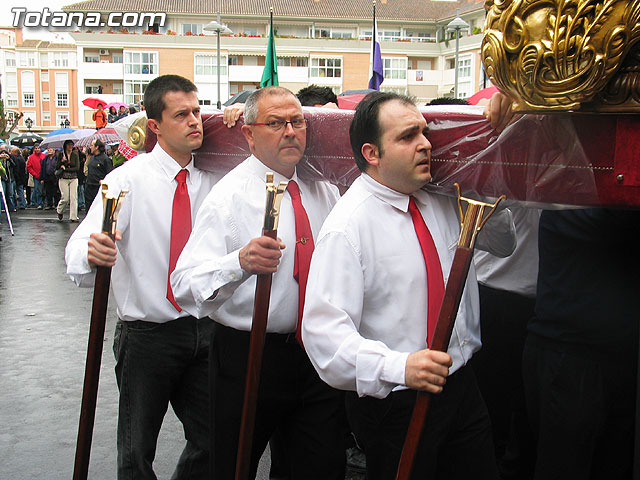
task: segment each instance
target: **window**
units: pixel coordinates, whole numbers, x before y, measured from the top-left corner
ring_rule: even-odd
[[[26,125],[25,123],[27,119],[31,119],[32,123],[33,122],[32,126],[36,126],[36,113],[33,111],[23,111],[23,117],[22,119],[23,125],[27,126]]]
[[[114,53],[112,57],[112,62],[115,63],[123,63],[123,54],[121,53]]]
[[[336,78],[341,77],[342,65],[341,66],[342,59],[338,58],[311,58],[311,77],[320,78]]]
[[[68,94],[66,93],[57,93],[56,96],[56,106],[59,107],[67,107],[69,106],[68,101]]]
[[[189,23],[187,24],[182,24],[182,34],[185,35],[191,34],[192,35],[198,35],[204,32],[203,31],[202,29],[203,25],[201,24],[193,24]]]
[[[195,75],[217,75],[217,56],[209,55],[195,55]],[[220,58],[221,66],[220,73],[223,77],[227,75],[227,69],[226,64],[227,62],[226,57],[222,56]]]
[[[48,92],[43,92],[42,95],[42,101],[50,101],[50,93]]]
[[[199,105],[204,106],[208,106],[212,104],[210,99],[199,99]]]
[[[238,56],[229,56],[228,60],[228,64],[229,66],[234,65],[239,65],[239,60]]]
[[[7,106],[8,107],[18,107],[18,96],[17,92],[7,92],[6,96]]]
[[[8,67],[15,67],[16,65],[16,56],[15,52],[6,51],[5,54],[5,65]]]
[[[5,75],[6,81],[6,86],[7,90],[16,90],[17,92],[17,74],[14,72],[10,73],[6,73]]]
[[[43,118],[43,122],[50,122],[51,118],[50,116],[50,112],[48,111],[43,111],[43,115],[42,113]]]
[[[315,28],[314,32],[315,38],[330,38],[331,36],[331,30],[328,28]]]
[[[63,121],[69,119],[69,113],[67,112],[57,112],[56,115],[56,124],[59,125],[59,124],[65,122]]]
[[[98,63],[100,62],[100,58],[98,53],[92,52],[90,53],[85,53],[84,56],[84,62],[89,63]]]
[[[35,105],[35,94],[33,93],[23,93],[23,102],[22,102],[24,107],[34,107]]]
[[[331,32],[331,38],[345,39],[349,39],[354,37],[354,35],[353,31],[349,30],[342,30],[332,29]]]
[[[28,52],[23,51],[19,52],[19,63],[21,67],[35,67],[36,65],[36,52]]]
[[[307,67],[307,57],[278,57],[278,66],[293,67]]]
[[[49,82],[49,72],[46,70],[41,70],[40,73],[40,81],[43,83]]]
[[[401,32],[398,30],[383,30],[382,33],[382,40],[387,41],[392,41],[397,40],[401,38]]]
[[[124,102],[130,104],[137,103],[142,100],[144,96],[144,92],[149,82],[147,81],[126,81],[124,86],[125,88],[125,97]]]
[[[86,84],[85,85],[85,93],[88,94],[99,94],[100,85],[98,84],[88,83]]]
[[[62,67],[69,67],[69,57],[67,52],[52,52],[50,55],[50,62],[53,67],[61,68]]]
[[[22,103],[23,107],[35,107],[35,75],[33,71],[26,70],[21,72]]]
[[[157,58],[157,53],[153,52],[125,52],[124,58],[125,68],[125,74],[151,74],[149,75],[157,74],[158,69]]]
[[[68,72],[55,72],[55,91],[61,93],[68,93],[69,89]]]
[[[114,83],[112,87],[113,87],[113,93],[118,95],[122,95],[123,93],[123,84],[121,83]]]
[[[406,79],[407,63],[407,58],[383,58],[384,76],[385,79]]]
[[[458,74],[460,78],[467,77],[465,78],[471,77],[471,58],[469,57],[464,58],[460,57],[459,56]]]

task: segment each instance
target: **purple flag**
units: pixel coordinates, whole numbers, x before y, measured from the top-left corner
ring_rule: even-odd
[[[383,71],[383,67],[381,55],[380,46],[374,37],[372,40],[374,42],[373,49],[371,67],[371,76],[369,82],[368,88],[378,90],[384,79]]]

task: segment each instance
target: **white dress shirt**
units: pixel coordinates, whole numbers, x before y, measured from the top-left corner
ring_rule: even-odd
[[[122,240],[116,242],[118,252],[116,263],[112,270],[111,285],[117,306],[118,318],[127,321],[141,320],[162,323],[189,315],[186,311],[178,312],[166,298],[170,249],[170,235],[173,199],[177,183],[175,177],[182,167],[157,144],[151,153],[136,156],[107,175],[104,180],[113,195],[126,188],[130,191],[125,197],[117,221],[117,228],[122,231]],[[65,252],[67,272],[78,286],[93,286],[96,271],[89,266],[87,257],[89,234],[101,231],[103,211],[101,194],[99,193],[84,220],[78,227],[68,242]],[[192,219],[218,177],[208,172],[195,168],[192,161],[186,168],[188,172],[186,181],[190,198]]]
[[[513,206],[511,208],[516,229],[517,247],[511,256],[500,258],[484,251],[476,251],[474,257],[478,283],[496,289],[508,291],[532,298],[536,295],[538,267],[538,228],[541,210],[536,208],[528,208]]]
[[[408,209],[409,197],[380,184],[364,173],[356,180],[325,221],[317,241],[311,264],[303,320],[303,341],[308,355],[324,381],[336,388],[355,391],[361,396],[385,397],[395,388],[405,388],[405,364],[410,353],[426,348],[427,326],[427,277],[424,259]],[[419,190],[413,195],[434,240],[446,283],[457,245],[460,228],[455,199]],[[467,363],[480,344],[478,292],[474,269],[471,265],[448,350],[453,360],[452,373]],[[484,235],[484,240],[490,239],[497,253],[508,255],[516,245],[510,211],[504,210],[484,227],[499,232],[493,235]]]
[[[265,173],[271,170],[254,156],[250,156],[220,180],[211,191],[197,214],[193,232],[180,257],[171,278],[173,291],[177,301],[185,310],[198,317],[209,316],[221,324],[248,332],[251,328],[256,280],[256,275],[249,275],[240,268],[239,251],[252,239],[262,236],[266,196]],[[298,296],[298,284],[293,277],[294,255],[296,242],[294,213],[290,195],[287,190],[282,200],[279,219],[278,235],[285,245],[277,272],[273,274],[267,332],[286,333],[295,331],[297,322]],[[339,197],[337,189],[327,182],[304,182],[294,173],[293,179],[299,184],[302,203],[307,213],[314,237],[318,233],[325,218]],[[277,173],[274,173],[274,183],[290,180]]]

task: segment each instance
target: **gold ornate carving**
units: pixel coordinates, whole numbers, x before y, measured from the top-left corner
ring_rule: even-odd
[[[640,105],[640,0],[486,0],[488,10],[481,53],[486,72],[493,83],[514,99],[514,111],[563,111],[580,109],[594,111],[639,112]]]
[[[145,143],[146,137],[147,123],[147,119],[146,115],[141,115],[129,128],[127,137],[127,142],[130,147],[136,150],[140,151],[144,150]]]

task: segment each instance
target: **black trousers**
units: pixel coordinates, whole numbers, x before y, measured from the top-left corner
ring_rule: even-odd
[[[534,316],[535,299],[510,292],[479,285],[481,330],[482,334],[482,349],[474,355],[470,363],[476,375],[481,394],[487,406],[492,425],[493,438],[498,464],[502,479],[526,480],[532,477],[535,460],[535,448],[527,416],[522,375],[522,357],[526,335],[527,322]]]
[[[611,354],[603,355],[591,348],[583,347],[582,352],[573,345],[566,345],[529,334],[525,347],[523,359],[523,369],[527,406],[532,427],[537,440],[537,459],[535,473],[535,480],[628,480],[632,477],[637,371],[637,358],[620,359]]]
[[[295,340],[294,335],[268,334],[263,356],[251,461],[251,478],[255,478],[258,462],[274,431],[279,428],[285,441],[291,463],[290,479],[295,480],[344,480],[345,452],[341,430],[339,393],[321,381],[304,351]],[[211,450],[213,478],[217,480],[230,480],[234,478],[246,376],[250,333],[238,330],[214,323],[211,345],[210,377],[211,399],[212,439]]]
[[[448,378],[442,393],[432,396],[427,417],[413,468],[412,479],[473,480],[497,480],[498,473],[494,457],[489,418],[472,370],[464,366]],[[403,390],[390,393],[386,398],[358,397],[355,392],[348,392],[346,398],[347,414],[355,434],[366,455],[367,465],[367,480],[394,480],[416,397],[416,390]]]

